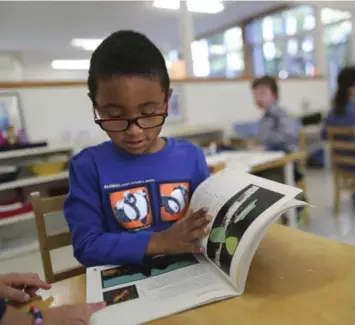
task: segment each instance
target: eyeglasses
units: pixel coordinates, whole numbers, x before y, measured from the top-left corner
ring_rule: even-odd
[[[142,129],[148,129],[158,127],[164,124],[165,120],[168,115],[167,112],[163,114],[157,114],[146,116],[141,116],[134,119],[123,119],[119,118],[101,119],[95,119],[95,123],[99,125],[104,131],[115,132],[119,132],[126,131],[132,124],[136,124],[138,126]]]

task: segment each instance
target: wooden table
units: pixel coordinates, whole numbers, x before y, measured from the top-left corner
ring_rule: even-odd
[[[246,324],[255,325],[325,325],[329,324],[340,325],[348,325],[355,324],[355,247],[330,240],[280,225],[274,225],[270,229],[260,245],[253,260],[248,278],[245,292],[242,296],[198,308],[149,323],[155,325],[175,325],[179,324],[190,325]],[[80,276],[54,284],[52,290],[54,300],[50,306],[57,306],[85,302],[86,292],[85,276]],[[45,301],[41,307],[48,307]]]

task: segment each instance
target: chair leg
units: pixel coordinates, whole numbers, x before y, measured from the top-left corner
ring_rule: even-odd
[[[334,189],[334,217],[338,217],[339,216],[340,208],[340,182],[339,177],[335,176]]]

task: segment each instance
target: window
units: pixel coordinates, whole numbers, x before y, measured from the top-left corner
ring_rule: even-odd
[[[324,30],[324,41],[327,46],[341,43],[348,42],[349,40],[352,28],[352,24],[350,20],[346,20],[339,23],[330,25],[325,27]]]
[[[296,38],[292,38],[287,41],[287,71],[289,76],[298,76],[302,75],[307,76],[307,75],[311,76],[315,74],[314,57],[314,43],[313,36],[307,35],[307,36]]]
[[[315,27],[315,19],[313,7],[311,6],[302,5],[263,18],[252,22],[246,26],[246,34],[247,46],[251,48],[254,72],[258,76],[263,74],[280,75],[291,75],[298,76],[314,74],[314,47],[313,43],[312,32]]]
[[[191,47],[193,64],[193,71],[195,76],[198,77],[207,77],[210,73],[210,65],[208,51],[208,44],[206,39],[200,39],[202,40],[195,41],[193,42]]]
[[[328,77],[329,87],[331,91],[335,91],[337,76],[340,70],[345,66],[351,63],[350,61],[351,57],[351,36],[352,30],[351,13],[347,11],[338,10],[330,8],[323,8],[321,12],[321,20],[324,25],[324,33],[323,38],[326,48]]]
[[[286,22],[286,35],[291,36],[301,32],[313,30],[315,26],[315,19],[313,9],[311,6],[300,6],[286,11],[284,15]]]
[[[351,17],[351,13],[347,11],[339,10],[331,8],[323,8],[321,11],[321,18],[322,24],[326,25],[329,24],[337,22],[343,20],[350,19]]]
[[[193,58],[194,62],[194,72],[196,76],[227,77],[235,77],[243,74],[244,70],[244,61],[243,44],[242,29],[239,27],[234,27],[221,33],[216,34],[202,40],[195,41],[192,47],[194,54]]]

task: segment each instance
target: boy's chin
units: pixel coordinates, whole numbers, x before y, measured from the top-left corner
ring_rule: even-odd
[[[145,143],[140,146],[136,147],[129,146],[121,143],[117,144],[121,149],[128,153],[132,155],[140,155],[148,153],[154,152],[154,145],[150,141],[146,143]]]

